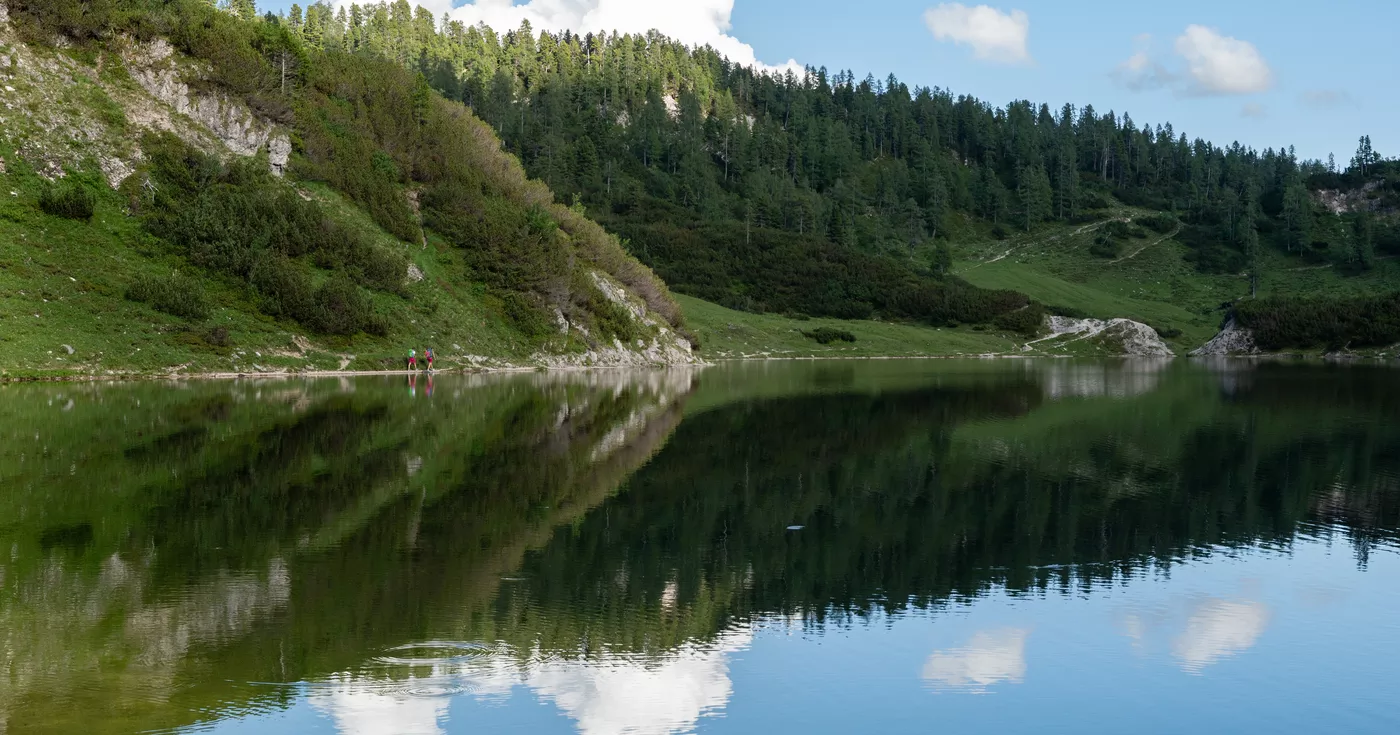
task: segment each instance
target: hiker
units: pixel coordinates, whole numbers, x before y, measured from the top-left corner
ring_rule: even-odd
[[[434,354],[432,348],[425,348],[425,355],[426,367],[428,371],[432,371],[434,366]]]
[[[408,371],[416,371],[417,365],[416,351],[411,349],[409,353],[408,360]]]

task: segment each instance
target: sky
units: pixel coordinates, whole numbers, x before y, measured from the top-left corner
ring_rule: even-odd
[[[690,44],[708,43],[738,62],[775,68],[806,65],[885,77],[891,73],[910,86],[935,86],[1001,105],[1020,98],[1057,108],[1066,102],[1131,115],[1136,125],[1171,122],[1177,132],[1225,145],[1236,141],[1256,148],[1296,146],[1299,157],[1325,159],[1330,152],[1345,166],[1365,133],[1382,156],[1400,155],[1400,95],[1393,94],[1400,71],[1395,29],[1400,27],[1400,3],[1393,0],[1228,0],[1178,0],[1144,3],[1121,0],[998,0],[987,5],[909,0],[739,0],[420,0],[415,3],[472,23],[482,21],[501,29],[528,17],[536,28],[638,32],[654,28]],[[291,0],[259,0],[260,9],[278,11],[291,5]]]

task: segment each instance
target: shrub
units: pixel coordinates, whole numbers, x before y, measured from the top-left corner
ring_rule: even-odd
[[[827,327],[819,327],[814,330],[801,332],[805,337],[814,340],[823,345],[828,345],[836,342],[853,343],[857,341],[856,336],[849,331]]]
[[[499,296],[502,313],[515,328],[531,340],[540,340],[549,336],[558,327],[543,304],[535,295],[518,292],[507,292]]]
[[[1163,339],[1174,339],[1179,337],[1182,335],[1182,331],[1177,328],[1170,328],[1154,327],[1154,331]]]
[[[1400,343],[1400,291],[1384,296],[1341,298],[1271,298],[1247,301],[1236,306],[1235,315],[1239,325],[1252,330],[1257,344],[1264,349],[1310,348],[1377,347]]]
[[[1048,314],[1061,317],[1079,319],[1084,319],[1091,318],[1088,313],[1076,308],[1060,306],[1045,306],[1045,310]]]
[[[96,197],[88,187],[79,182],[65,181],[45,187],[39,198],[39,206],[47,214],[74,220],[86,221],[91,219],[95,211]]]
[[[1178,224],[1176,218],[1168,214],[1160,213],[1136,220],[1141,226],[1160,234],[1167,234],[1176,228]]]
[[[387,321],[375,313],[371,302],[354,282],[344,275],[337,275],[329,279],[316,290],[314,298],[314,309],[308,323],[311,328],[322,333],[338,335],[353,335],[361,331],[382,336],[388,332]]]
[[[1042,305],[1032,302],[1021,309],[1001,314],[993,321],[997,327],[1029,336],[1033,336],[1043,328],[1045,319],[1045,310]]]
[[[1110,259],[1118,257],[1121,251],[1121,244],[1116,240],[1105,234],[1099,234],[1095,239],[1093,244],[1090,248],[1091,254],[1101,258]]]
[[[173,273],[168,276],[140,276],[127,288],[126,297],[130,300],[147,304],[159,311],[193,321],[202,321],[208,317],[210,310],[208,298],[199,283],[178,273]]]
[[[304,322],[313,317],[314,295],[309,279],[284,256],[271,252],[266,252],[256,262],[250,276],[250,282],[260,297],[260,308],[265,313]]]

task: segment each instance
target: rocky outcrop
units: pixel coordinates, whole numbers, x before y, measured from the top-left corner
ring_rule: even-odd
[[[1204,345],[1190,353],[1193,356],[1210,356],[1255,355],[1261,352],[1256,343],[1253,334],[1250,330],[1240,327],[1232,317],[1217,335]]]
[[[1170,357],[1175,354],[1151,326],[1135,321],[1123,318],[1109,320],[1085,319],[1052,316],[1047,318],[1046,326],[1051,334],[1028,343],[1027,346],[1059,339],[1063,343],[1084,340],[1092,340],[1118,354],[1145,357]]]
[[[651,336],[626,344],[615,338],[611,345],[597,345],[584,352],[558,354],[540,353],[533,356],[532,361],[540,365],[553,368],[584,367],[625,367],[691,365],[703,364],[703,360],[696,356],[689,341],[667,327],[662,319],[651,312],[642,300],[600,272],[594,270],[591,274],[594,284],[606,299],[623,309],[630,319]],[[563,337],[574,331],[586,339],[591,337],[585,325],[570,323],[561,311],[556,310],[555,318]]]
[[[283,176],[291,151],[290,138],[274,126],[259,119],[242,103],[217,93],[209,92],[193,93],[169,43],[162,39],[146,44],[132,43],[125,58],[132,78],[155,99],[208,130],[228,150],[241,156],[252,156],[265,151],[268,156],[270,170],[276,175]]]

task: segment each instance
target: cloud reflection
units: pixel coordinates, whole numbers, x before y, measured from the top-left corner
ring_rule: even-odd
[[[998,630],[978,632],[963,647],[936,651],[925,662],[921,677],[936,689],[961,690],[982,693],[991,685],[1004,682],[1021,683],[1026,672],[1025,643],[1029,630],[1010,628]]]
[[[552,703],[577,723],[578,732],[588,735],[662,735],[693,730],[702,716],[724,708],[733,692],[728,672],[729,655],[750,645],[752,632],[740,630],[722,636],[719,641],[707,646],[687,645],[660,660],[618,656],[603,660],[541,660],[521,661],[504,654],[457,665],[435,666],[432,674],[393,682],[372,678],[341,677],[318,687],[309,697],[314,707],[330,716],[342,735],[384,735],[393,734],[439,735],[452,697],[468,690],[478,697],[507,697],[516,687],[526,687],[542,700]]]
[[[1173,653],[1183,670],[1198,675],[1205,667],[1251,648],[1267,626],[1270,616],[1269,608],[1261,602],[1209,599],[1198,605],[1188,621],[1185,630],[1173,642]]]

